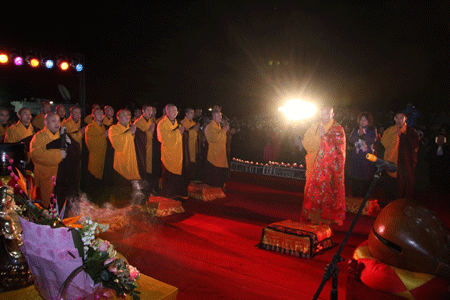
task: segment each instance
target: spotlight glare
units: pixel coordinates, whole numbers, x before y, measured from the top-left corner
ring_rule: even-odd
[[[289,120],[297,120],[306,119],[312,117],[316,112],[316,106],[313,104],[302,100],[296,99],[287,102],[284,107],[279,107],[279,111],[283,112]]]

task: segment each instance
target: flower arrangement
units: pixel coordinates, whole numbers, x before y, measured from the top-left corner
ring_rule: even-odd
[[[89,218],[83,218],[82,224],[79,224],[81,217],[79,216],[61,220],[57,205],[53,194],[50,209],[43,209],[38,203],[33,202],[36,189],[32,181],[26,180],[20,171],[16,168],[15,173],[10,165],[11,177],[17,181],[15,188],[20,188],[19,192],[12,195],[17,204],[23,205],[18,211],[19,215],[28,223],[33,223],[39,226],[44,226],[42,230],[53,230],[67,228],[68,230],[63,232],[63,237],[58,236],[58,238],[64,238],[73,239],[73,244],[78,252],[79,257],[81,258],[82,264],[74,269],[58,289],[58,299],[64,298],[64,294],[66,290],[72,283],[79,273],[83,271],[90,277],[95,285],[101,284],[105,288],[101,292],[107,297],[112,296],[112,291],[116,292],[117,296],[124,297],[127,293],[131,296],[133,300],[140,299],[136,281],[140,275],[139,271],[134,267],[128,264],[125,258],[119,254],[109,242],[96,237],[97,234],[108,230],[108,225],[99,224],[93,221]],[[72,262],[71,257],[76,258],[72,252],[68,251],[59,255],[64,257],[69,256],[69,263]],[[33,273],[32,261],[27,258],[28,249],[23,249],[24,255],[27,260]],[[27,243],[25,234],[23,240],[25,244],[32,244],[32,241]],[[41,277],[41,283],[46,281],[40,273],[37,277]],[[53,248],[58,251],[55,246],[59,242],[54,240]],[[52,240],[48,244],[52,245]],[[40,290],[46,290],[45,287]],[[52,290],[53,287],[47,289]]]
[[[139,271],[134,267],[128,264],[124,258],[120,258],[117,252],[111,243],[106,240],[95,238],[96,234],[108,230],[108,225],[104,225],[93,222],[90,218],[86,218],[86,220],[82,223],[83,227],[79,230],[82,243],[83,255],[83,269],[91,277],[95,284],[100,283],[105,287],[114,290],[118,296],[124,296],[128,293],[135,299],[140,299],[138,291],[135,291],[137,285],[136,281],[140,275]]]

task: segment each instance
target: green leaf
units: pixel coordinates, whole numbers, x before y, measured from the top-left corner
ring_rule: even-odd
[[[84,245],[81,238],[81,234],[75,229],[70,229],[70,231],[71,231],[74,244],[75,247],[77,248],[79,256],[84,260]]]

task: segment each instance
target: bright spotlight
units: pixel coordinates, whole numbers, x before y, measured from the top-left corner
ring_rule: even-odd
[[[23,57],[19,56],[15,56],[13,59],[15,65],[18,66],[22,66],[23,64]]]
[[[38,67],[40,64],[40,63],[38,59],[33,57],[29,57],[27,60],[30,66],[34,68]]]
[[[9,59],[8,54],[7,56],[6,52],[0,52],[0,64],[4,64],[8,63]]]
[[[64,71],[68,70],[69,67],[69,63],[66,61],[59,61],[58,65],[60,69]]]
[[[284,107],[279,107],[279,111],[283,112],[289,120],[300,120],[309,118],[313,116],[316,112],[316,106],[313,104],[302,100],[296,99],[287,102]]]
[[[47,60],[45,60],[44,64],[46,68],[50,69],[53,68],[54,64],[53,60],[49,59]]]
[[[81,72],[83,69],[83,65],[80,63],[79,63],[75,65],[75,68],[77,72]]]
[[[44,54],[41,55],[41,64],[47,68],[48,69],[49,69],[53,68],[54,64],[54,61],[51,59],[49,54],[44,53]]]

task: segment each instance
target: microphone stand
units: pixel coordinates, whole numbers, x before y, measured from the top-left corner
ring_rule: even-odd
[[[362,212],[367,202],[369,197],[380,178],[384,166],[376,165],[377,169],[374,175],[374,177],[355,217],[340,246],[338,250],[334,255],[331,262],[326,266],[322,281],[313,298],[313,300],[317,300],[323,288],[328,280],[332,277],[332,288],[330,294],[330,300],[338,300],[338,282],[339,268],[336,264],[345,260],[341,257],[341,254]]]

